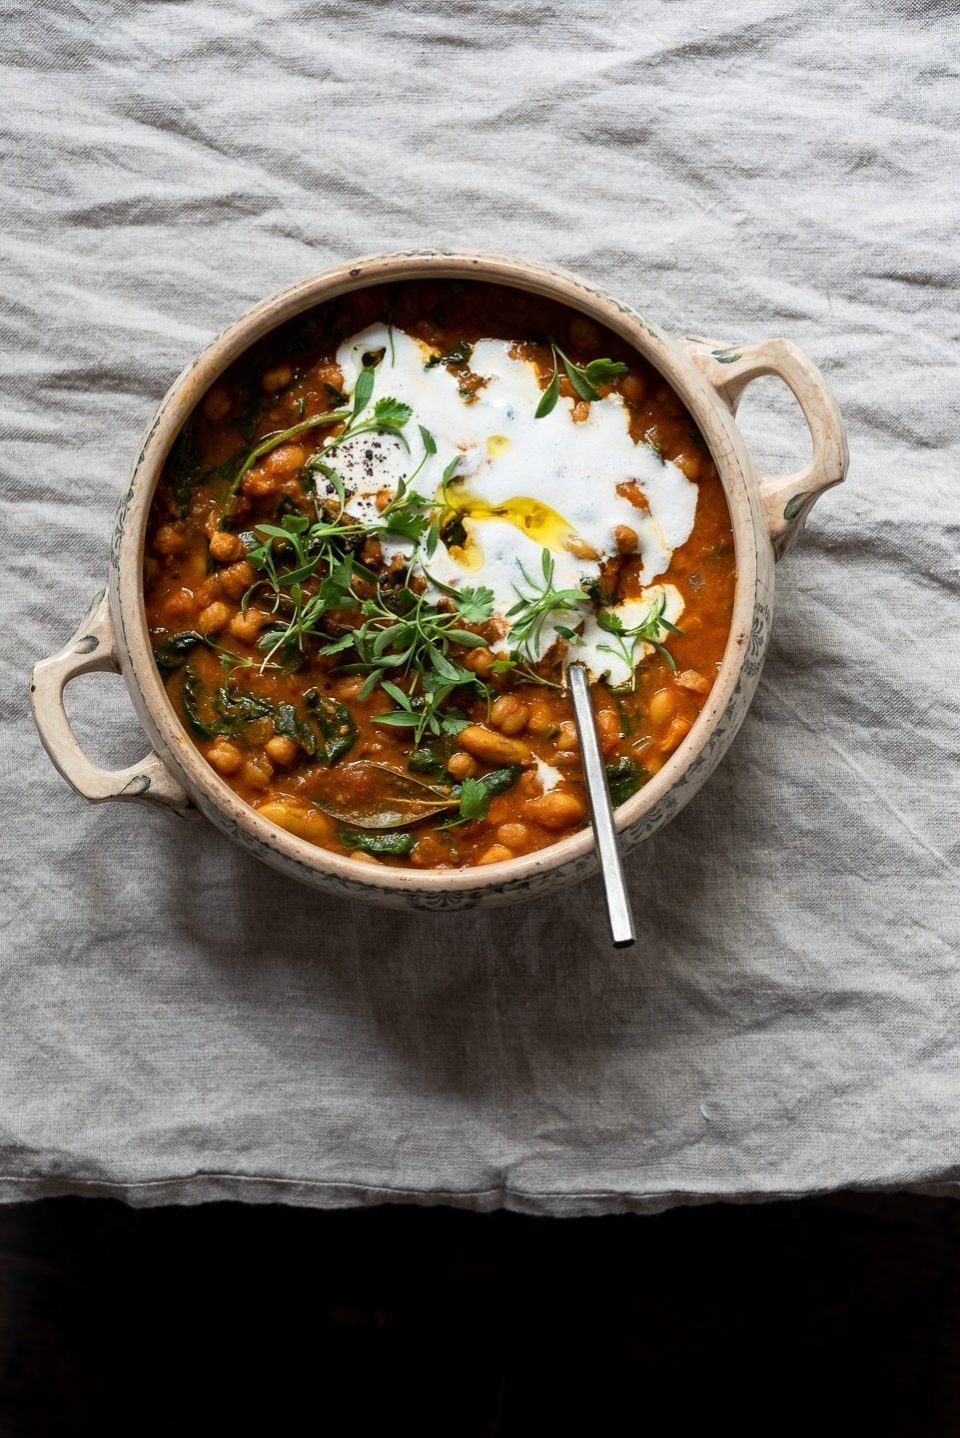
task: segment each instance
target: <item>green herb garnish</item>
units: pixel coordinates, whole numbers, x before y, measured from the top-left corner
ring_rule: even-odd
[[[597,386],[612,384],[615,379],[629,371],[625,363],[604,358],[594,359],[584,366],[580,366],[571,361],[556,344],[551,344],[554,369],[551,381],[543,392],[535,413],[535,418],[543,418],[554,409],[559,398],[560,370],[561,362],[573,389],[581,400],[590,403],[601,399]]]
[[[648,772],[636,763],[634,759],[628,756],[622,756],[617,762],[606,765],[606,772],[613,808],[619,807],[635,794],[649,778]]]
[[[652,606],[646,618],[637,625],[627,628],[619,616],[612,610],[601,609],[597,614],[597,625],[614,638],[614,644],[598,644],[598,649],[614,654],[624,662],[631,671],[630,687],[634,688],[636,681],[637,648],[642,644],[648,644],[658,652],[672,670],[676,669],[675,661],[662,642],[661,635],[668,634],[681,635],[683,631],[664,617],[667,597],[663,594],[658,602]]]
[[[443,351],[431,356],[424,365],[424,370],[429,370],[439,366],[462,366],[468,364],[473,354],[473,345],[464,339],[460,339]]]
[[[542,584],[534,581],[521,564],[521,572],[528,588],[526,593],[514,585],[519,600],[506,614],[511,621],[511,637],[516,643],[517,651],[535,663],[540,657],[540,646],[544,627],[550,615],[560,612],[576,614],[578,610],[587,600],[587,596],[582,589],[557,589],[554,584],[555,566],[551,552],[544,547],[541,559]],[[575,637],[567,625],[566,634]]]
[[[339,835],[341,843],[350,848],[375,856],[403,857],[409,854],[415,843],[415,837],[408,832],[374,833],[359,831],[341,830]]]

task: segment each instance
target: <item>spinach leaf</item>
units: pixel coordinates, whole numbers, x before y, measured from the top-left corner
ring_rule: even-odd
[[[407,768],[411,773],[426,774],[439,778],[443,776],[446,771],[443,759],[435,750],[428,747],[422,747],[413,750],[407,758]]]
[[[200,679],[189,664],[186,669],[181,695],[183,709],[191,727],[202,738],[213,738],[222,731],[217,721],[204,718],[200,708],[206,704],[206,697]]]
[[[606,771],[613,808],[619,807],[635,794],[649,778],[648,772],[628,756],[623,756],[614,764],[607,764]]]
[[[473,345],[464,339],[460,339],[440,353],[433,355],[423,367],[427,370],[443,365],[452,365],[457,366],[469,364],[473,351]]]
[[[340,841],[347,846],[375,856],[401,857],[410,853],[415,841],[413,834],[403,832],[387,833],[374,833],[358,831],[340,830]]]
[[[185,422],[171,449],[166,466],[167,477],[174,496],[182,512],[186,510],[192,491],[201,479],[201,467],[193,436],[193,423],[192,417]]]
[[[332,765],[352,748],[357,736],[357,727],[348,710],[339,702],[312,688],[304,697],[310,714],[308,720],[315,746],[311,754],[325,764]]]
[[[220,733],[233,733],[238,728],[257,719],[274,716],[274,707],[271,701],[247,693],[234,691],[226,684],[216,690],[212,698],[212,706],[221,718]]]
[[[514,786],[519,778],[522,771],[520,766],[510,766],[489,772],[481,777],[478,782],[483,785],[490,797],[506,792]]]
[[[181,693],[183,708],[190,725],[200,737],[235,736],[248,724],[258,719],[274,716],[274,707],[269,700],[233,690],[226,684],[219,687],[209,696],[196,672],[189,664],[186,669]]]
[[[162,671],[174,671],[184,663],[188,654],[199,645],[208,643],[207,638],[196,631],[186,631],[170,636],[154,649],[155,662]]]

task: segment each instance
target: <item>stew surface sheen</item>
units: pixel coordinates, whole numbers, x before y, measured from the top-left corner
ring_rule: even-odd
[[[449,280],[364,289],[318,308],[254,346],[208,391],[174,445],[152,505],[144,561],[145,601],[154,650],[171,702],[201,753],[237,794],[269,820],[324,848],[376,863],[425,869],[506,861],[557,842],[588,823],[575,728],[562,674],[569,659],[586,663],[615,805],[635,794],[685,739],[717,676],[730,626],[737,571],[729,515],[713,460],[679,398],[649,365],[617,337],[565,306],[503,287]]]

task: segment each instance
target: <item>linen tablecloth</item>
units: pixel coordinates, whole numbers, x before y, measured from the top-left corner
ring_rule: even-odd
[[[0,1200],[73,1192],[121,1195],[137,1205],[225,1198],[327,1206],[401,1199],[568,1214],[804,1193],[844,1186],[953,1186],[960,1174],[960,973],[957,962],[958,504],[957,423],[958,21],[951,5],[770,3],[434,2],[85,3],[7,8],[3,53],[3,698],[4,870],[0,988]],[[831,380],[850,428],[850,480],[818,503],[801,546],[779,569],[774,641],[755,704],[730,755],[690,808],[627,863],[641,939],[634,953],[609,948],[597,882],[524,908],[448,915],[395,914],[325,897],[276,876],[211,829],[133,806],[92,808],[70,793],[42,753],[26,707],[29,665],[64,642],[107,573],[110,518],[141,433],[173,375],[220,329],[270,290],[363,252],[420,246],[483,247],[564,264],[639,306],[669,329],[746,343],[782,333],[805,347]],[[98,758],[131,763],[145,750],[121,681],[95,675],[71,687],[70,706],[81,740]],[[807,442],[789,396],[767,380],[744,402],[744,425],[766,469],[799,467]]]

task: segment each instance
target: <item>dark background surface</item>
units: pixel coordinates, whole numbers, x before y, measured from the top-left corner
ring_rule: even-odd
[[[710,1206],[647,1217],[557,1220],[396,1207],[332,1213],[226,1205],[134,1211],[112,1201],[63,1199],[0,1210],[0,1436],[40,1435],[181,1435],[190,1433],[520,1435],[714,1432],[845,1435],[946,1435],[960,1432],[958,1206],[950,1200],[844,1194],[826,1198],[753,1207]]]

